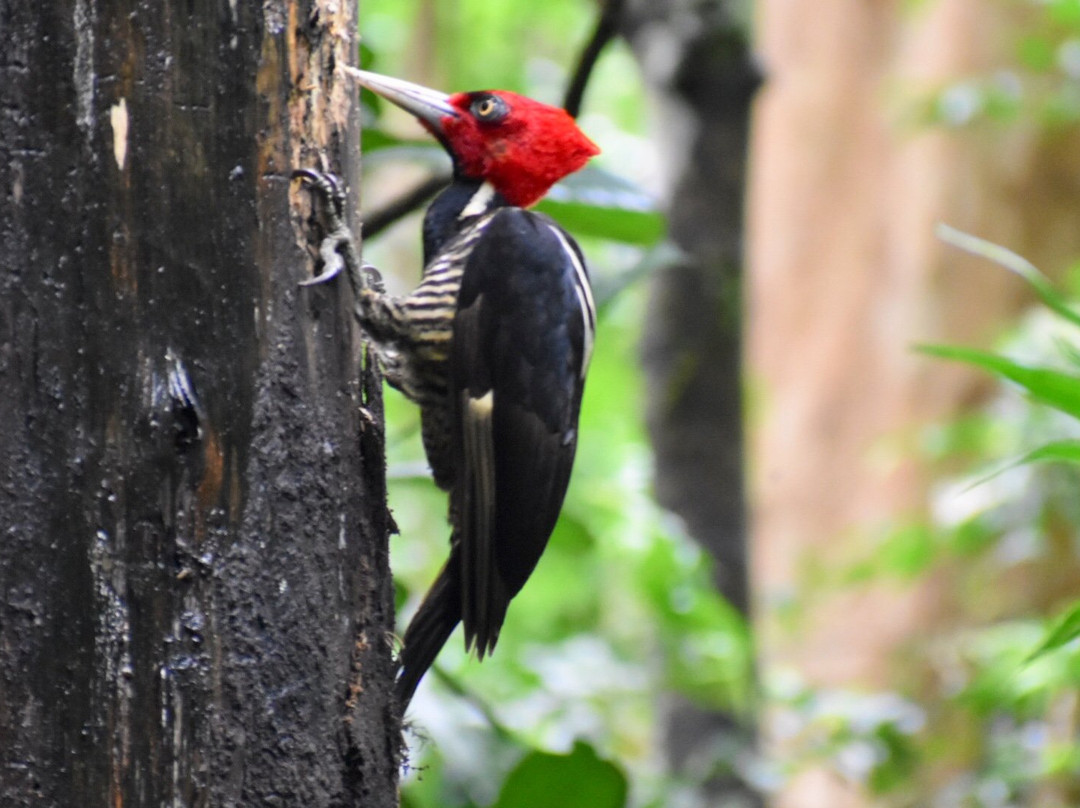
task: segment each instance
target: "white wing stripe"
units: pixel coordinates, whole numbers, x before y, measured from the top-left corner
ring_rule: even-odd
[[[468,538],[463,555],[463,616],[467,626],[486,626],[489,620],[492,595],[490,584],[493,579],[492,567],[495,513],[495,468],[493,434],[494,389],[479,398],[471,398],[465,390],[460,394],[465,403],[463,430],[464,434],[465,472],[470,495],[466,495],[465,533]],[[486,649],[481,644],[478,649],[481,659]]]
[[[595,334],[595,305],[587,273],[575,250],[571,246],[564,235],[557,227],[548,225],[556,236],[575,269],[577,282],[575,286],[584,322],[584,342],[582,364],[580,371],[580,377],[584,379],[590,362],[593,349]]]

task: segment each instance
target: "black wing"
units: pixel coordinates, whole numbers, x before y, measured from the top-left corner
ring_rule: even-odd
[[[562,505],[576,451],[578,414],[595,325],[595,314],[583,261],[574,241],[547,218],[515,207],[496,212],[467,260],[462,278],[451,350],[450,389],[458,466],[451,506],[455,545],[461,566],[461,607],[467,648],[475,642],[480,657],[494,648],[510,599],[521,589],[543,552]]]

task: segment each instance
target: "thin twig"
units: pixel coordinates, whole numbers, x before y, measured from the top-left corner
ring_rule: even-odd
[[[373,237],[401,219],[418,209],[451,181],[451,175],[440,173],[425,179],[393,201],[365,216],[363,220],[363,234],[365,239]]]
[[[595,31],[580,55],[576,68],[565,95],[563,106],[570,115],[576,118],[580,111],[587,84],[600,55],[605,47],[618,33],[618,23],[624,0],[605,0]]]

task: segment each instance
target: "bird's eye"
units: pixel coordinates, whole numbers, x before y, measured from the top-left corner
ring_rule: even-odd
[[[493,95],[485,94],[475,99],[471,106],[472,113],[481,121],[487,123],[494,123],[503,119],[508,114],[508,108],[505,102],[501,99]]]

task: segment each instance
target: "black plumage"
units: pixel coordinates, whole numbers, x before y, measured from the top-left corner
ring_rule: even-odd
[[[437,480],[451,493],[451,556],[404,635],[398,695],[404,705],[458,621],[464,622],[466,643],[482,657],[494,648],[510,601],[522,588],[545,548],[565,496],[577,443],[577,423],[594,320],[581,257],[574,242],[546,216],[495,202],[494,209],[464,223],[460,233],[443,240],[450,249],[474,227],[482,232],[460,258],[460,284],[454,309],[447,362],[436,373],[445,380],[445,398],[430,397],[421,402],[423,421],[442,425],[425,444]],[[448,205],[461,201],[452,193],[434,203],[428,219],[446,219]],[[438,264],[438,250],[429,267]]]

